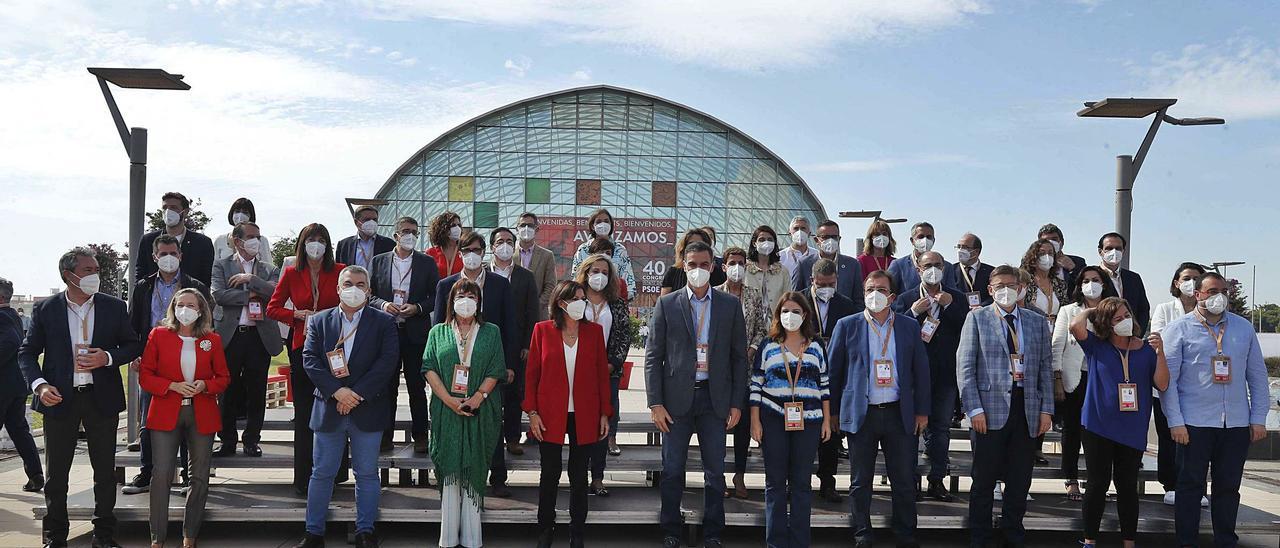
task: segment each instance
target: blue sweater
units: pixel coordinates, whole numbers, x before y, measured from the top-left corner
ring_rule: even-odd
[[[819,422],[823,419],[822,402],[829,400],[830,392],[826,361],[822,348],[816,341],[811,343],[805,351],[795,387],[794,400],[784,361],[783,345],[767,338],[760,345],[753,365],[750,386],[749,404],[782,417],[784,402],[795,401],[803,403],[805,423]],[[796,357],[788,352],[793,376]]]

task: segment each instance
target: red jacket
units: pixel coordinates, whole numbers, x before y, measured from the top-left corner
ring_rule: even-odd
[[[319,279],[318,305],[313,308],[312,303],[311,280],[309,272],[304,268],[300,270],[296,265],[287,266],[281,274],[275,289],[267,305],[266,316],[274,320],[292,326],[293,332],[290,349],[300,349],[305,341],[305,320],[294,318],[294,311],[285,307],[285,302],[291,299],[295,309],[321,311],[339,305],[339,300],[337,291],[338,275],[345,265],[341,263],[336,263],[330,271],[320,270]]]
[[[437,266],[440,280],[463,271],[463,265],[460,252],[455,254],[452,261],[452,266],[444,255],[443,249],[434,245],[424,252],[432,258],[433,258]]]
[[[153,396],[146,419],[147,428],[158,431],[170,431],[176,428],[183,395],[169,390],[170,383],[184,381],[180,363],[182,346],[182,340],[176,332],[164,327],[156,327],[151,331],[141,359],[139,381],[141,388]],[[193,380],[205,380],[207,387],[206,392],[198,394],[192,399],[198,433],[209,435],[219,432],[222,427],[217,395],[225,391],[229,383],[229,374],[220,337],[215,331],[196,340],[196,367]]]
[[[537,411],[545,428],[544,439],[552,443],[560,443],[566,437],[568,405],[568,382],[562,335],[552,319],[537,323],[534,327],[527,363],[524,401],[522,407],[526,413]],[[578,445],[587,445],[598,441],[600,418],[613,415],[606,347],[602,327],[592,322],[580,321],[574,377],[574,396],[576,439]]]

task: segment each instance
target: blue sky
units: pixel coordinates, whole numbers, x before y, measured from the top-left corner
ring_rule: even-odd
[[[1145,277],[1153,302],[1162,302],[1172,269],[1181,260],[1244,260],[1259,266],[1258,300],[1280,302],[1272,219],[1280,193],[1274,183],[1280,157],[1280,6],[1270,3],[953,1],[849,2],[699,2],[516,1],[502,2],[254,2],[40,3],[0,0],[0,98],[5,120],[0,139],[0,185],[6,195],[0,233],[10,235],[0,275],[15,280],[18,293],[44,294],[57,284],[56,255],[75,243],[126,240],[127,161],[87,66],[157,66],[187,75],[192,92],[117,91],[127,122],[151,129],[149,208],[170,188],[201,198],[217,219],[240,194],[255,198],[265,235],[282,235],[316,219],[345,234],[351,230],[341,198],[370,196],[403,160],[438,134],[473,116],[531,95],[598,82],[641,90],[708,112],[763,142],[805,177],[829,212],[882,208],[887,216],[933,221],[947,254],[961,232],[984,236],[986,262],[1016,261],[1042,222],[1055,221],[1067,234],[1067,250],[1094,260],[1096,239],[1112,224],[1115,155],[1135,152],[1148,122],[1076,118],[1081,101],[1111,96],[1179,97],[1170,115],[1225,117],[1226,127],[1162,127],[1135,189],[1132,267]],[[845,233],[861,233],[866,224],[846,222]],[[1247,267],[1235,269],[1251,291]]]

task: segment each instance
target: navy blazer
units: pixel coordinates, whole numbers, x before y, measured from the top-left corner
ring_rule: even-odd
[[[989,292],[990,276],[995,268],[991,265],[979,262],[976,275],[972,280],[974,285],[973,291],[979,292],[982,306],[987,306],[993,302],[993,298]],[[960,270],[960,263],[949,263],[944,269],[943,286],[952,288],[964,294],[970,291],[969,286]],[[967,305],[967,297],[961,300]]]
[[[515,300],[511,295],[510,282],[505,278],[486,269],[482,271],[484,276],[483,293],[481,300],[481,312],[486,323],[492,323],[498,327],[501,334],[506,368],[515,371],[523,371],[519,358],[520,349],[527,348],[530,341],[520,342],[515,313]],[[443,323],[449,292],[461,277],[461,272],[440,280],[437,284],[435,301],[434,324]]]
[[[13,398],[24,397],[31,393],[30,383],[25,383],[18,362],[18,351],[22,341],[23,332],[21,319],[12,307],[7,306],[0,309],[0,401],[6,406]]]
[[[965,294],[944,284],[941,289],[952,296],[952,303],[939,311],[940,324],[931,340],[926,345],[930,365],[935,374],[934,381],[943,380],[949,383],[955,383],[956,352],[960,341],[960,334],[967,316],[970,311]],[[912,304],[919,299],[919,284],[898,296],[892,306],[895,312],[913,318],[922,324],[928,312],[918,315],[911,311]]]
[[[60,416],[66,413],[77,394],[73,389],[75,365],[67,316],[67,297],[64,291],[33,305],[31,328],[19,351],[19,362],[27,386],[41,378],[55,387],[63,398],[62,402],[52,407],[45,406],[38,397],[32,397],[31,409],[52,416]],[[96,368],[91,372],[95,389],[89,393],[102,413],[117,414],[125,409],[124,391],[119,369],[140,356],[145,343],[132,328],[125,302],[113,296],[99,293],[93,296],[94,328],[90,345],[110,353],[112,366]]]
[[[820,329],[821,342],[826,350],[828,342],[834,330],[835,326],[839,320],[862,311],[864,307],[862,298],[855,302],[837,291],[829,301],[826,315]],[[816,298],[811,291],[805,291],[810,300],[810,305],[814,308],[815,314],[818,314]]]
[[[871,386],[871,359],[868,350],[868,338],[867,313],[848,316],[838,322],[832,335],[827,356],[833,409],[838,409],[841,430],[850,434],[858,432],[866,416]],[[930,416],[931,406],[930,366],[925,346],[919,335],[920,324],[910,317],[897,314],[894,321],[895,358],[895,373],[899,391],[900,408],[905,432],[915,433],[915,416]]]
[[[356,248],[355,243],[358,237],[356,236],[349,236],[339,241],[335,248],[335,258],[336,262],[346,265],[357,265],[356,259]],[[383,253],[394,251],[396,244],[394,240],[380,234],[374,234],[373,256],[370,260],[370,266],[372,266],[372,260]]]
[[[206,236],[198,232],[188,229],[183,237],[181,244],[182,257],[180,263],[180,271],[200,281],[207,287],[211,284],[212,272],[214,260],[214,250],[212,241]],[[138,254],[134,272],[134,283],[158,272],[158,267],[152,255],[153,242],[163,231],[155,230],[143,235],[139,243],[139,249],[145,252]],[[150,333],[149,329],[143,333]]]
[[[154,293],[155,283],[159,276],[158,272],[136,282],[129,296],[129,309],[131,326],[136,333],[143,334],[148,334],[162,318],[151,318],[151,301]],[[192,288],[198,290],[206,300],[212,310],[216,303],[212,299],[208,286],[180,270],[178,274],[178,289]]]
[[[859,304],[863,301],[862,283],[863,277],[860,264],[857,259],[839,253],[836,258],[837,266],[837,283],[836,288],[838,293]],[[805,291],[810,285],[812,281],[812,267],[821,256],[814,255],[803,259],[791,273],[792,284],[796,291]]]
[[[1124,292],[1121,296],[1130,304],[1133,320],[1140,325],[1136,334],[1146,333],[1150,326],[1150,304],[1141,276],[1135,272],[1128,269],[1123,269],[1119,272]]]
[[[345,357],[349,375],[342,378],[334,377],[328,363],[327,352],[334,350],[341,335],[341,305],[312,315],[308,320],[307,334],[303,348],[303,368],[315,387],[314,396],[318,401],[312,408],[310,426],[314,431],[331,432],[337,429],[340,417],[333,394],[342,387],[350,388],[365,401],[354,408],[349,415],[357,428],[364,432],[381,432],[392,426],[392,409],[380,400],[386,394],[390,380],[400,369],[398,328],[390,315],[369,306],[364,307],[355,335],[352,355]]]
[[[411,257],[411,269],[406,303],[417,305],[421,308],[419,313],[405,319],[403,330],[408,343],[417,346],[425,346],[427,334],[432,326],[431,317],[435,303],[435,291],[440,277],[435,260],[421,252],[414,251]],[[372,295],[369,303],[380,311],[386,303],[393,301],[392,265],[395,257],[394,251],[377,255],[373,258],[371,273]]]

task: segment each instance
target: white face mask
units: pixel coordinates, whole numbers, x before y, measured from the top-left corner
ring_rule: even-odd
[[[1020,299],[1018,296],[1018,290],[1011,287],[1002,287],[993,294],[993,300],[1001,306],[1006,308],[1014,306]]]
[[[599,222],[593,226],[593,230],[595,234],[599,236],[610,237],[612,228],[610,223],[603,222]]]
[[[838,253],[840,248],[840,244],[838,240],[834,238],[827,238],[819,244],[820,251],[828,255],[834,255]]]
[[[1112,266],[1118,266],[1122,261],[1124,254],[1123,250],[1117,249],[1106,250],[1102,255],[1102,258],[1105,263]]]
[[[569,302],[562,308],[571,319],[576,320],[580,320],[584,317],[587,305],[586,301],[582,300],[575,300]]]
[[[775,242],[771,240],[766,240],[762,241],[757,241],[756,246],[757,252],[761,255],[770,255],[774,250],[776,246]]]
[[[199,317],[199,313],[196,309],[185,307],[175,307],[174,314],[179,323],[184,326],[188,326],[194,323]]]
[[[535,238],[536,232],[536,228],[529,226],[524,226],[517,228],[516,235],[519,240],[526,242],[531,241]]]
[[[1081,285],[1081,291],[1084,296],[1090,299],[1097,299],[1103,294],[1103,286],[1100,282],[1090,281]]]
[[[888,247],[890,240],[888,236],[882,235],[877,235],[872,238],[872,244],[875,248],[880,249],[884,249]]]
[[[603,291],[608,284],[608,276],[603,273],[592,273],[588,278],[588,284],[590,288],[596,291]]]
[[[239,211],[232,213],[233,226],[238,224],[250,221],[250,216],[246,213]]]
[[[941,268],[935,267],[930,267],[922,273],[921,278],[927,285],[937,285],[942,280],[943,272]]]
[[[323,257],[326,249],[326,246],[324,242],[316,241],[312,241],[305,244],[305,251],[308,257],[313,260],[317,260]]]
[[[470,297],[461,297],[456,299],[453,304],[453,311],[456,316],[463,318],[470,318],[475,315],[477,308],[477,303],[475,299]]]
[[[690,286],[694,288],[700,288],[706,285],[710,279],[710,273],[708,270],[700,268],[696,268],[687,272],[687,279]]]
[[[739,264],[735,264],[726,267],[726,275],[728,279],[736,283],[740,283],[745,277],[746,270],[744,265]]]
[[[815,293],[818,299],[824,301],[829,301],[834,295],[837,289],[833,287],[819,287],[815,289]]]
[[[449,231],[449,238],[456,241],[456,240],[460,239],[462,232],[461,226],[452,226]]]
[[[780,315],[780,322],[784,329],[789,332],[793,332],[799,330],[803,323],[804,318],[803,314],[791,311],[782,311]]]
[[[501,243],[494,249],[494,253],[497,258],[503,261],[510,261],[514,255],[514,247],[508,243]]]
[[[873,291],[865,295],[864,300],[865,307],[873,313],[878,313],[884,310],[888,304],[888,297],[879,291]]]
[[[353,308],[362,306],[366,302],[367,296],[366,292],[358,287],[353,286],[344,288],[339,291],[339,296],[342,303]]]
[[[1018,301],[1022,301],[1026,298],[1027,290],[1025,287],[1018,289],[1017,297]]]
[[[156,261],[157,266],[162,273],[171,274],[177,271],[180,265],[180,259],[173,255],[167,255],[159,258]]]
[[[1055,255],[1062,252],[1062,243],[1056,240],[1049,240],[1054,250]]]
[[[791,234],[792,245],[798,247],[802,246],[807,244],[809,236],[807,232],[803,230],[797,230]]]
[[[913,243],[914,248],[919,252],[923,253],[931,250],[934,244],[934,238],[930,237],[922,237],[914,240]]]
[[[1195,287],[1195,280],[1185,280],[1179,284],[1179,291],[1185,296],[1190,297],[1194,297]]]
[[[957,249],[957,257],[960,263],[968,264],[972,258],[973,252],[968,249]]]
[[[377,221],[372,219],[363,222],[359,227],[359,232],[366,237],[374,235],[377,231],[378,225]]]
[[[100,288],[100,277],[97,273],[80,277],[77,286],[85,293],[91,296],[97,293]]]
[[[1228,299],[1226,295],[1222,294],[1217,294],[1210,297],[1204,301],[1204,306],[1207,312],[1214,315],[1221,314],[1226,311],[1228,303]]]
[[[1132,336],[1134,328],[1133,320],[1130,318],[1125,318],[1113,326],[1113,330],[1115,334],[1124,337]]]
[[[403,249],[411,251],[415,249],[417,241],[416,235],[409,233],[404,233],[399,236],[398,245]]]
[[[250,238],[243,240],[242,244],[244,249],[250,256],[255,256],[259,254],[261,250],[261,240],[258,238]]]
[[[165,209],[163,215],[163,220],[166,227],[174,227],[181,223],[182,218],[181,213],[169,209]]]
[[[1046,254],[1044,255],[1040,255],[1037,260],[1037,268],[1041,271],[1049,271],[1054,264],[1054,256]]]
[[[477,253],[465,253],[462,258],[464,268],[468,270],[476,270],[482,266],[482,257]]]

